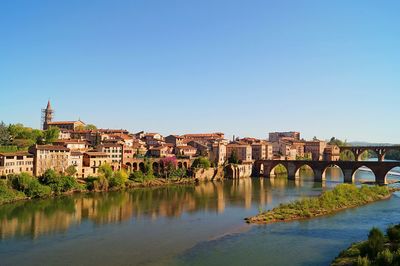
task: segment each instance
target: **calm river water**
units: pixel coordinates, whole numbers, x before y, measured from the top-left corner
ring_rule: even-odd
[[[307,173],[303,173],[299,181],[289,181],[284,178],[268,179],[248,179],[200,184],[195,186],[142,189],[125,192],[82,194],[53,199],[28,201],[0,206],[0,265],[185,265],[327,265],[338,253],[352,242],[364,239],[372,226],[383,228],[390,224],[400,222],[400,194],[393,196],[390,200],[379,202],[362,207],[341,212],[335,215],[306,221],[274,224],[270,225],[246,225],[242,218],[259,213],[259,209],[269,209],[281,203],[307,196],[315,196],[343,181],[340,170],[333,168],[327,173],[327,180],[322,183],[315,183]],[[365,171],[358,171],[356,179],[373,179],[372,173]],[[394,179],[399,176],[390,176]]]

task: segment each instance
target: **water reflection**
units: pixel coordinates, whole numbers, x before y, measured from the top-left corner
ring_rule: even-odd
[[[300,178],[293,180],[282,178],[267,179],[261,178],[233,180],[227,180],[223,182],[210,182],[192,186],[179,186],[151,189],[139,189],[131,191],[102,193],[80,194],[65,197],[21,202],[0,206],[0,239],[19,237],[29,237],[35,239],[42,235],[66,232],[69,228],[79,225],[84,222],[89,222],[96,226],[113,223],[119,223],[133,219],[147,219],[151,221],[162,218],[173,219],[181,216],[185,213],[195,213],[199,212],[222,213],[229,207],[245,209],[269,208],[281,202],[292,200],[303,195],[309,195],[309,190],[315,190],[315,196],[323,189],[329,188],[343,181],[340,169],[330,168],[327,173],[327,180],[321,183],[312,182],[313,178],[312,172],[306,171],[300,173]]]

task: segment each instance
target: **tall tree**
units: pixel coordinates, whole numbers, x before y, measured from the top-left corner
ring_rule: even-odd
[[[9,128],[5,125],[3,121],[0,124],[0,145],[9,145],[10,143],[10,135],[8,129]]]
[[[60,129],[57,127],[50,127],[50,128],[44,131],[44,141],[46,144],[51,143],[57,140],[59,136],[60,132]]]
[[[97,127],[96,126],[92,124],[89,124],[85,126],[85,129],[88,130],[97,130]]]

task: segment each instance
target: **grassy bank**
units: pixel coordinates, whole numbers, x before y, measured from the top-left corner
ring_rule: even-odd
[[[265,224],[284,221],[288,221],[304,219],[325,215],[341,210],[359,206],[372,202],[390,197],[391,193],[390,189],[388,187],[380,186],[363,186],[359,188],[351,184],[342,184],[337,186],[332,190],[323,192],[319,197],[314,197],[297,200],[291,203],[282,204],[272,210],[259,212],[259,214],[253,217],[245,218],[246,222],[251,223]]]
[[[341,252],[337,258],[332,262],[331,266],[366,266],[370,265],[383,266],[400,265],[400,223],[399,225],[391,226],[386,229],[387,234],[385,236],[378,228],[372,228],[369,233],[368,240],[352,244],[349,248]]]

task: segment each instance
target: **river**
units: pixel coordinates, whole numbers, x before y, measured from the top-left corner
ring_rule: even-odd
[[[50,199],[26,201],[0,206],[0,265],[196,265],[327,265],[338,253],[352,242],[364,239],[372,226],[383,228],[392,223],[400,223],[400,194],[396,194],[390,199],[354,209],[347,210],[334,215],[305,221],[264,225],[246,225],[242,218],[257,214],[260,209],[270,209],[283,202],[287,202],[305,196],[316,196],[324,190],[329,189],[342,182],[343,178],[339,169],[331,168],[327,174],[327,180],[322,183],[313,182],[310,173],[303,172],[297,181],[289,181],[285,178],[228,180],[221,182],[211,182],[199,184],[195,186],[138,189],[124,192],[97,193],[81,194]],[[356,175],[356,180],[373,180],[373,173],[366,171],[359,171]],[[397,174],[390,179],[400,178]]]

